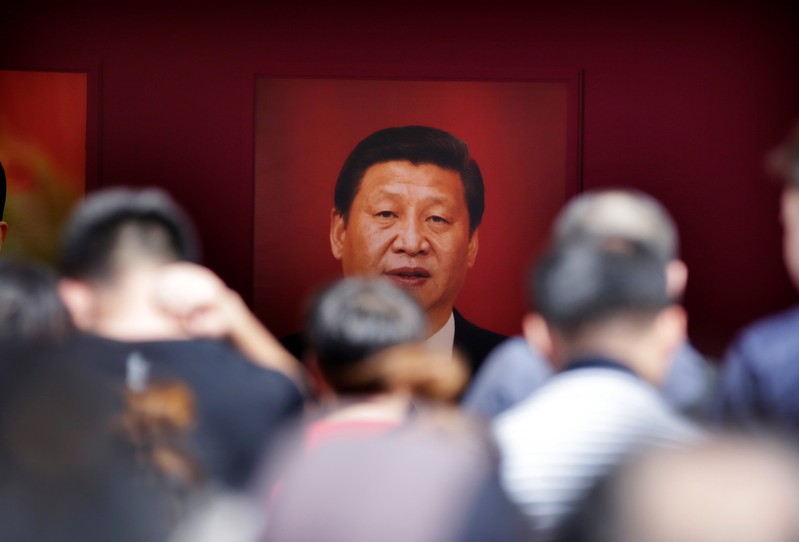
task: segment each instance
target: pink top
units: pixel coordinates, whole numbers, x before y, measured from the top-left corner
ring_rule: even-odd
[[[340,437],[353,438],[368,438],[380,436],[397,427],[401,424],[395,421],[379,420],[334,420],[322,419],[307,427],[304,446],[306,452],[313,451],[323,444]]]

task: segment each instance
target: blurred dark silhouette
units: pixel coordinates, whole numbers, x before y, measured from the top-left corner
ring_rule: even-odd
[[[75,331],[70,315],[57,292],[57,277],[54,270],[42,263],[3,256],[0,260],[0,340],[39,341],[59,341]]]
[[[799,306],[795,305],[787,309],[764,317],[742,329],[729,346],[724,356],[720,391],[716,407],[718,420],[725,425],[756,431],[764,430],[777,431],[799,437],[799,396],[795,393],[799,370],[799,332]],[[783,234],[782,256],[788,275],[795,287],[799,290],[799,121],[781,143],[766,156],[766,168],[782,185],[780,212]]]
[[[129,438],[119,426],[121,395],[107,386],[78,359],[72,358],[51,347],[5,342],[0,345],[0,539],[19,542],[162,542],[170,530],[163,495],[150,484],[143,483],[142,472],[134,457],[134,450]]]

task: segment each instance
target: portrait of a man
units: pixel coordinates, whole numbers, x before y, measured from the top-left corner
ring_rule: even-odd
[[[330,239],[332,255],[341,262],[344,276],[383,276],[410,292],[425,310],[428,320],[428,343],[439,349],[451,352],[455,346],[476,371],[483,359],[504,337],[470,323],[454,309],[455,300],[477,256],[479,229],[485,205],[482,175],[465,142],[444,130],[423,126],[402,126],[378,130],[360,142],[345,161],[337,180],[331,214]]]
[[[302,79],[256,78],[253,310],[296,355],[302,353],[298,340],[306,304],[312,293],[340,276],[382,276],[412,293],[427,313],[430,346],[460,351],[475,371],[488,351],[505,336],[516,333],[524,307],[523,275],[530,258],[547,239],[549,224],[570,193],[576,190],[570,123],[573,85],[569,80],[499,82]]]

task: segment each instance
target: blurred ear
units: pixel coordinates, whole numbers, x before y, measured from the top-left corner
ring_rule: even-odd
[[[788,187],[783,190],[781,197],[781,220],[783,228],[783,260],[790,277],[795,286],[799,289],[799,188]]]
[[[330,235],[331,251],[334,257],[338,260],[342,259],[345,238],[346,236],[346,225],[344,217],[339,211],[334,208],[331,211],[331,216]]]
[[[6,222],[4,221],[0,221],[0,249],[2,249],[2,246],[6,236],[8,227]]]
[[[687,285],[688,271],[686,264],[680,260],[671,260],[667,265],[665,270],[666,280],[666,286],[667,292],[673,299],[681,299]]]
[[[553,353],[553,338],[549,327],[543,317],[537,313],[527,313],[524,317],[522,322],[523,334],[528,344],[533,351],[539,353],[547,359],[551,361]]]
[[[61,278],[58,283],[58,292],[60,297],[67,308],[77,328],[83,331],[91,331],[93,324],[96,305],[95,295],[91,288],[85,283],[75,280]]]

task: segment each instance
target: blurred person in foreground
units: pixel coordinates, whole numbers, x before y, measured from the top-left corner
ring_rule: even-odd
[[[688,274],[687,266],[679,257],[677,229],[672,218],[664,207],[650,195],[630,189],[609,189],[582,193],[570,201],[557,217],[553,227],[552,243],[563,244],[584,236],[626,237],[645,244],[664,261],[664,275],[669,295],[679,301],[685,290]],[[547,348],[545,335],[541,331],[542,323],[540,314],[530,312],[523,321],[524,337],[513,337],[505,341],[490,353],[463,400],[464,406],[470,411],[489,418],[497,415],[523,400],[544,383],[555,371],[545,354]],[[674,358],[661,389],[664,398],[686,415],[700,420],[709,416],[716,387],[716,368],[685,340],[674,353]]]
[[[448,427],[439,424],[436,430],[402,430],[371,439],[341,438],[298,458],[285,469],[279,491],[266,516],[266,527],[259,541],[328,542],[406,542],[493,542],[498,540],[518,542],[534,540],[524,519],[502,490],[497,478],[495,456],[484,436],[463,426]]]
[[[750,325],[740,332],[728,349],[723,360],[721,386],[717,408],[717,418],[724,424],[756,431],[762,430],[783,432],[799,439],[799,396],[796,392],[799,373],[799,307],[792,308],[764,318]],[[783,257],[788,274],[795,286],[799,289],[799,122],[787,138],[768,155],[767,164],[770,172],[783,183],[780,205],[783,234]]]
[[[278,485],[266,484],[266,520],[263,541],[403,541],[432,542],[528,540],[530,533],[520,513],[499,487],[496,451],[484,427],[460,415],[455,400],[468,378],[468,368],[462,360],[421,346],[427,326],[423,311],[412,296],[384,279],[349,278],[339,281],[320,292],[310,309],[307,326],[311,361],[310,370],[319,378],[323,409],[304,430],[297,448],[289,448],[277,471]]]
[[[186,384],[196,401],[197,421],[191,432],[191,450],[207,474],[209,482],[234,491],[245,487],[259,458],[279,430],[301,413],[303,398],[296,384],[279,372],[259,366],[270,360],[248,358],[233,347],[239,337],[196,338],[197,319],[201,328],[221,312],[243,314],[241,333],[247,333],[259,327],[238,296],[223,288],[193,288],[182,265],[202,273],[187,263],[197,259],[198,250],[191,222],[178,205],[161,190],[114,188],[91,193],[75,210],[65,228],[61,244],[59,292],[81,333],[61,346],[71,353],[79,353],[99,371],[120,387],[131,379],[177,380]],[[197,295],[223,292],[221,306],[226,310],[185,311],[187,303],[197,307]],[[274,367],[291,358],[272,337],[266,336],[266,355],[273,354]]]
[[[341,433],[379,433],[401,425],[426,401],[452,403],[465,385],[468,378],[468,370],[462,359],[420,348],[427,329],[425,313],[412,296],[383,278],[353,278],[336,282],[321,291],[314,299],[307,318],[307,332],[309,344],[309,367],[320,393],[320,411],[316,413],[317,420],[308,429],[309,446],[315,446],[317,442]]]
[[[444,419],[467,423],[456,411],[454,402],[468,381],[468,369],[461,358],[423,347],[427,324],[424,311],[410,294],[383,278],[350,277],[336,281],[319,291],[313,298],[306,315],[306,330],[308,341],[307,363],[310,377],[318,394],[318,401],[307,409],[304,423],[285,439],[281,448],[289,460],[299,451],[311,452],[327,443],[343,437],[365,439],[375,438],[420,421]],[[267,474],[280,473],[280,468],[270,464]]]
[[[732,434],[725,434],[685,448],[666,450],[648,450],[622,464],[596,485],[570,518],[566,520],[556,542],[683,542],[793,542],[799,539],[799,461],[795,447],[774,439],[750,438]]]
[[[0,540],[22,542],[163,542],[169,533],[170,526],[165,495],[153,485],[142,483],[142,471],[134,456],[132,443],[120,423],[120,414],[124,409],[120,394],[108,387],[96,372],[87,369],[82,356],[70,354],[46,344],[28,342],[20,343],[3,342],[0,346]]]
[[[622,238],[601,237],[557,245],[542,257],[530,281],[536,308],[545,320],[551,358],[560,372],[526,400],[494,419],[493,427],[502,455],[502,484],[529,519],[541,540],[549,539],[560,522],[596,480],[626,456],[645,446],[673,446],[700,438],[700,431],[675,413],[655,388],[663,381],[675,350],[685,339],[685,312],[668,294],[664,275],[665,261],[644,244]]]

